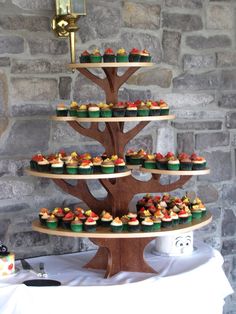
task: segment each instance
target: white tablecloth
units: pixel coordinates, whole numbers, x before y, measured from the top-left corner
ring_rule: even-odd
[[[25,280],[36,279],[36,275],[22,269],[18,260],[16,263],[17,273],[5,279],[0,279],[0,314],[49,314],[79,313],[83,310],[89,314],[126,313],[142,314],[146,312],[162,314],[168,313],[195,314],[221,314],[224,303],[224,298],[233,292],[222,268],[223,259],[220,253],[216,250],[203,243],[195,243],[195,251],[190,255],[175,257],[162,256],[158,254],[153,254],[154,245],[150,242],[145,251],[145,259],[159,274],[152,274],[125,272],[121,272],[108,279],[103,278],[105,272],[100,270],[89,270],[82,267],[95,253],[94,251],[56,256],[46,256],[27,260],[36,269],[41,261],[45,263],[45,267],[50,279],[59,280],[62,285],[58,287],[30,287],[21,283]]]

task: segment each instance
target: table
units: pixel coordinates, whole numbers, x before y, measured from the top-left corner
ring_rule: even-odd
[[[45,256],[26,260],[36,269],[39,263],[43,261],[50,279],[58,280],[63,284],[58,287],[31,287],[21,284],[24,280],[37,278],[36,275],[21,269],[20,262],[16,260],[17,273],[5,279],[0,279],[0,314],[7,314],[55,314],[67,313],[71,311],[78,313],[83,310],[89,313],[104,314],[111,313],[116,314],[133,312],[137,314],[145,313],[148,309],[152,313],[210,314],[208,313],[221,314],[224,303],[224,298],[233,292],[222,268],[223,258],[218,251],[203,243],[194,241],[194,250],[191,254],[182,256],[164,256],[155,251],[153,241],[145,248],[145,259],[159,274],[128,272],[121,272],[110,278],[104,279],[104,270],[89,270],[82,267],[92,258],[96,251],[83,252],[56,256]]]

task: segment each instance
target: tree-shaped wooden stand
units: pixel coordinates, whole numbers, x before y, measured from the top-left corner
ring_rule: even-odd
[[[128,206],[134,195],[140,193],[145,193],[166,192],[174,190],[184,185],[191,177],[191,171],[186,175],[180,176],[178,180],[170,184],[162,185],[160,181],[161,174],[157,173],[153,174],[149,181],[142,181],[138,180],[131,175],[122,177],[106,178],[99,178],[100,182],[107,192],[107,196],[103,199],[96,199],[89,190],[86,180],[78,180],[76,185],[72,185],[64,179],[59,177],[53,179],[56,184],[66,192],[82,200],[99,215],[104,209],[110,212],[114,217],[123,215],[128,213]],[[90,240],[99,246],[97,253],[93,259],[85,266],[89,268],[100,269],[106,269],[106,273],[105,277],[109,277],[120,271],[156,272],[145,262],[143,255],[144,248],[155,236],[148,237],[147,234],[141,233],[132,234],[128,233],[116,234],[115,239],[109,232],[102,237],[92,236],[88,236]],[[118,118],[94,118],[54,117],[53,119],[59,121],[67,121],[71,127],[81,134],[92,138],[98,141],[104,148],[108,155],[116,154],[123,157],[126,144],[133,138],[151,121],[175,119],[173,115],[166,116],[152,117],[136,117],[132,118],[128,117]],[[141,67],[151,66],[151,63],[106,63],[92,64],[78,64],[70,65],[72,68],[77,70],[103,89],[106,95],[106,103],[117,103],[118,91],[121,85],[136,71]],[[90,72],[87,68],[103,68],[106,78],[101,78]],[[124,133],[124,121],[138,121],[139,123],[130,130]],[[128,68],[123,74],[118,76],[117,71],[118,67]],[[99,122],[105,122],[105,128],[102,130],[99,129]],[[80,122],[91,122],[90,127],[84,127]],[[92,174],[89,178],[93,178]]]

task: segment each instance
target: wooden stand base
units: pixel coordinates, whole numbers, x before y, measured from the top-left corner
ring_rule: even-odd
[[[84,267],[88,268],[97,269],[106,269],[105,279],[106,278],[110,277],[121,271],[141,272],[150,273],[156,273],[156,271],[145,262],[144,257],[144,249],[148,243],[155,239],[155,237],[148,238],[123,238],[113,239],[89,238],[93,243],[99,246],[99,248],[96,254],[93,259],[89,262]]]

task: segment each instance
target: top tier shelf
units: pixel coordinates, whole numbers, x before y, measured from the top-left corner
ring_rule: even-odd
[[[108,68],[129,67],[152,67],[154,64],[151,62],[102,62],[100,63],[83,63],[69,64],[69,68],[73,69],[86,68]]]

